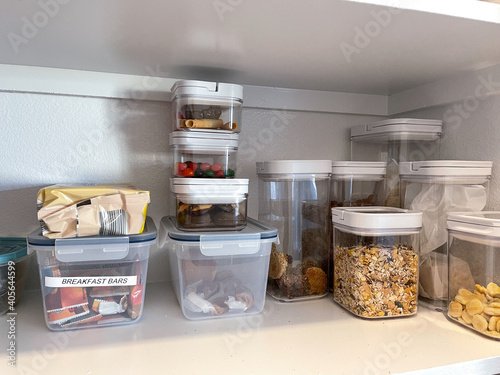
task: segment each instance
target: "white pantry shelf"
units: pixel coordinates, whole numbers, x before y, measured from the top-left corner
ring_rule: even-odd
[[[473,96],[478,76],[485,70],[500,71],[500,5],[475,0],[445,1],[397,1],[383,0],[361,1],[317,0],[312,2],[301,0],[252,1],[232,0],[167,2],[122,0],[74,2],[66,0],[41,0],[37,2],[15,2],[0,0],[3,11],[0,16],[0,90],[159,100],[167,99],[170,83],[178,79],[200,79],[245,84],[249,107],[275,108],[279,105],[284,109],[383,115],[391,115],[414,109],[443,104]],[[449,90],[449,80],[454,83],[453,94]],[[263,91],[267,93],[265,101],[259,96]],[[13,66],[20,67],[14,74]]]
[[[201,373],[210,375],[255,374],[391,374],[411,372],[418,374],[444,374],[469,373],[477,375],[490,375],[500,370],[499,342],[486,338],[448,321],[442,313],[420,306],[417,315],[405,318],[367,320],[355,317],[335,304],[330,295],[322,299],[293,303],[280,303],[268,298],[262,314],[247,317],[191,321],[184,318],[170,284],[166,283],[148,283],[143,317],[133,325],[60,332],[52,332],[45,326],[40,291],[27,291],[17,310],[17,369],[8,369],[5,356],[0,364],[1,374],[46,374],[55,375],[73,373],[97,375],[150,373],[189,374]],[[5,335],[0,341],[6,348],[7,315],[0,320],[0,331]]]

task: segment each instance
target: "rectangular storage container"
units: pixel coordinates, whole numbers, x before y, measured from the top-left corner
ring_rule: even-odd
[[[174,217],[164,217],[161,221],[159,232],[159,243],[161,247],[166,247],[169,254],[170,268],[173,286],[182,311],[186,318],[193,320],[242,316],[260,313],[265,305],[266,283],[271,249],[278,240],[277,230],[250,218],[245,229],[238,231],[190,233],[177,230]]]
[[[43,301],[43,312],[48,328],[55,331],[61,330],[107,326],[134,323],[142,316],[150,248],[156,241],[156,228],[152,219],[147,216],[144,229],[141,234],[126,236],[92,236],[83,238],[51,239],[42,236],[39,228],[28,235],[28,251],[37,253]]]
[[[178,229],[186,231],[242,230],[246,225],[247,217],[248,179],[216,179],[204,178],[196,179],[174,178],[171,181],[171,191],[174,193],[176,201],[176,225]]]
[[[438,120],[415,119],[409,118],[401,118],[378,121],[370,124],[356,126],[351,128],[351,161],[384,161],[387,165],[386,192],[384,198],[384,206],[401,207],[399,188],[399,163],[407,161],[418,161],[438,159],[442,129],[442,121]]]
[[[373,206],[375,207],[345,207],[332,209],[332,218],[334,229],[334,255],[333,288],[334,301],[355,315],[364,318],[383,318],[409,316],[417,313],[418,298],[418,276],[419,234],[422,222],[422,213],[394,208]]]
[[[400,164],[400,172],[401,200],[404,208],[423,212],[421,237],[419,289],[419,297],[423,298],[440,309],[446,306],[448,295],[448,269],[446,220],[448,212],[478,212],[483,210],[487,204],[489,194],[489,183],[492,171],[492,161],[433,160],[418,162],[404,162]]]
[[[281,243],[271,254],[267,293],[279,302],[291,302],[326,297],[328,286],[330,247],[329,203],[331,160],[275,160],[256,163],[259,187],[259,220],[278,229]]]
[[[243,87],[239,85],[223,83],[187,80],[175,82],[171,89],[172,99],[172,109],[174,130],[213,132],[224,132],[229,133],[241,131],[241,114],[243,99]]]
[[[372,206],[379,206],[383,205],[383,197],[386,172],[386,162],[367,162],[345,161],[333,161],[330,188],[330,193],[331,207],[349,207]]]
[[[500,341],[500,212],[483,211],[471,213],[450,213],[447,218],[449,271],[448,278],[448,306],[447,315],[451,320],[480,334]]]
[[[237,164],[238,134],[197,133],[189,132],[172,132],[169,136],[169,144],[173,154],[173,159],[172,174],[177,177],[214,178],[231,178],[235,177]]]
[[[4,314],[9,311],[11,312],[15,311],[16,304],[19,302],[27,279],[29,274],[29,269],[31,260],[31,256],[27,254],[26,238],[1,237],[0,240],[0,315]]]

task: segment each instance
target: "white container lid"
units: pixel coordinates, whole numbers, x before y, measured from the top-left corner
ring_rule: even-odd
[[[243,87],[239,85],[233,84],[222,83],[191,80],[182,80],[174,83],[171,89],[172,101],[175,97],[186,96],[201,96],[216,99],[233,99],[242,101],[243,95]]]
[[[222,197],[248,194],[248,189],[249,179],[228,179],[206,178],[171,178],[171,191],[176,194],[189,195],[193,197],[199,197],[203,199],[205,197],[214,197],[218,196]]]
[[[372,206],[370,207],[340,207],[332,208],[332,217],[333,225],[340,225],[359,230],[367,230],[396,231],[419,230],[422,226],[422,212],[413,211],[397,208],[378,206]]]
[[[492,167],[493,163],[490,161],[474,161],[452,160],[434,160],[432,161],[423,161],[401,162],[399,166],[399,173],[401,178],[412,177],[478,177],[489,178],[492,173]]]
[[[238,149],[239,135],[232,133],[231,134],[225,133],[208,133],[194,132],[174,131],[169,134],[169,145],[172,146],[188,147],[203,148],[231,148]]]
[[[322,174],[329,175],[331,172],[332,164],[332,160],[276,160],[272,161],[256,162],[257,175],[284,174],[305,174],[309,175],[316,174]]]
[[[353,176],[351,177],[361,176],[378,177],[382,178],[386,175],[386,171],[387,167],[385,162],[377,162],[355,161],[332,161],[332,168],[331,172],[333,177],[346,176]]]
[[[351,141],[367,139],[374,137],[378,139],[386,135],[387,139],[396,140],[432,141],[439,139],[442,133],[442,120],[415,119],[411,118],[399,118],[397,119],[388,119],[368,124],[355,126],[351,128]]]
[[[481,212],[455,212],[447,214],[447,229],[484,237],[497,237],[496,240],[500,239],[500,211],[483,211]]]

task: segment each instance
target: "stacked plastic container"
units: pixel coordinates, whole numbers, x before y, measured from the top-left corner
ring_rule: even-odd
[[[253,314],[261,312],[264,306],[266,282],[272,243],[277,241],[277,230],[247,218],[248,179],[238,179],[238,133],[241,127],[242,87],[238,85],[197,81],[178,81],[172,88],[173,123],[175,128],[168,138],[173,157],[171,189],[175,199],[175,216],[163,217],[160,226],[160,246],[167,246],[173,285],[184,316],[192,320]]]
[[[415,119],[411,118],[399,118],[380,121],[364,125],[355,126],[351,128],[351,161],[380,161],[385,162],[387,167],[386,188],[384,195],[383,206],[402,208],[399,190],[399,166],[400,162],[431,160],[438,158],[442,131],[442,121],[438,120]]]

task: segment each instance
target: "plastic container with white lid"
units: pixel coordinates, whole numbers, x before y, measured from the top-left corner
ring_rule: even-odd
[[[0,239],[0,315],[4,314],[8,311],[14,312],[16,305],[19,301],[29,274],[29,268],[31,257],[27,253],[26,238],[2,237]]]
[[[27,238],[29,253],[36,252],[39,268],[43,302],[43,312],[48,329],[56,331],[109,326],[135,323],[142,315],[147,277],[147,272],[150,248],[156,241],[156,227],[151,217],[146,217],[145,225],[142,233],[128,236],[93,236],[77,238],[53,239],[42,236],[40,228],[30,233]]]
[[[379,121],[365,125],[351,127],[351,161],[384,161],[387,165],[387,172],[385,200],[384,205],[394,207],[402,207],[399,201],[399,163],[409,161],[420,161],[437,159],[439,155],[440,141],[442,133],[442,120],[417,119],[411,118],[398,118]]]
[[[281,243],[272,252],[271,256],[267,292],[274,298],[283,302],[289,302],[324,297],[327,293],[329,266],[329,252],[330,248],[329,221],[331,160],[277,160],[256,163],[259,183],[259,220],[278,229]]]
[[[386,171],[386,164],[382,162],[341,161],[332,161],[330,198],[332,207],[369,206],[378,206],[383,205],[383,196]]]
[[[416,315],[418,302],[418,273],[419,237],[422,221],[422,213],[395,208],[375,206],[373,207],[341,207],[332,209],[332,219],[334,230],[334,250],[333,295],[336,302],[355,315],[366,318],[383,318]]]
[[[458,212],[450,213],[447,218],[449,270],[448,289],[448,305],[447,314],[450,319],[459,324],[472,329],[482,335],[495,339],[500,341],[500,287],[500,211],[484,211],[482,212]]]
[[[171,191],[174,193],[176,201],[176,225],[178,229],[189,231],[239,230],[245,228],[247,216],[248,179],[210,179],[204,178],[196,179],[174,178],[171,181]]]
[[[182,80],[175,83],[171,88],[172,102],[172,107],[174,130],[213,132],[240,132],[241,128],[241,112],[243,100],[243,87],[239,85],[224,83],[187,80]]]
[[[199,233],[179,231],[175,226],[175,217],[164,217],[161,221],[159,231],[159,246],[167,248],[169,259],[172,282],[179,303],[185,317],[192,320],[242,316],[260,313],[265,305],[266,285],[271,248],[278,239],[277,230],[248,217],[248,224],[242,231],[210,232]]]
[[[169,144],[173,154],[173,159],[172,174],[179,177],[220,178],[234,178],[236,173],[239,135],[235,134],[180,132],[172,132],[169,136]]]
[[[446,307],[448,295],[448,268],[446,220],[449,212],[480,212],[486,207],[489,195],[489,184],[492,172],[492,161],[436,160],[416,162],[404,162],[399,165],[401,201],[404,208],[423,212],[423,222],[421,234],[419,296],[426,299],[438,308]]]

